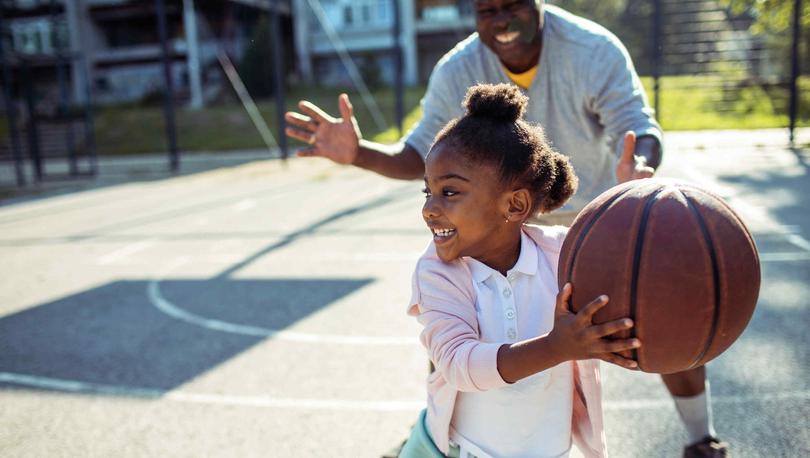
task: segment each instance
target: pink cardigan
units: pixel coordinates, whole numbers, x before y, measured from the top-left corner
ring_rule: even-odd
[[[417,263],[412,282],[413,295],[407,314],[417,317],[424,328],[420,336],[421,342],[428,350],[437,370],[429,375],[427,383],[428,401],[427,427],[438,448],[446,455],[449,451],[449,429],[457,393],[461,391],[483,391],[507,385],[497,370],[497,351],[501,344],[481,342],[475,306],[476,299],[471,271],[464,258],[448,263],[441,262],[432,241]],[[602,414],[599,360],[572,361],[575,379],[572,424],[573,441],[586,457],[606,457],[607,453]],[[547,227],[524,225],[523,230],[537,244],[539,251],[546,256],[556,278],[559,253],[567,229],[561,226]]]

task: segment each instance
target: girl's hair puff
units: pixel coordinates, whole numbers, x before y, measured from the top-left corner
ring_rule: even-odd
[[[433,148],[440,144],[450,146],[472,163],[490,165],[497,169],[501,185],[528,189],[533,197],[532,215],[538,212],[547,213],[560,207],[573,195],[577,188],[578,180],[567,157],[553,150],[547,141],[541,126],[530,124],[522,119],[529,99],[516,86],[508,84],[480,84],[469,88],[463,103],[467,112],[464,116],[448,123],[435,138]]]

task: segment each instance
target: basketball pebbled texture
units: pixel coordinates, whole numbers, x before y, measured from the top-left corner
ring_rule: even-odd
[[[594,324],[630,316],[636,322],[633,329],[617,334],[618,338],[637,337],[643,342],[641,348],[621,354],[637,361],[641,370],[654,373],[674,373],[703,365],[725,351],[741,334],[750,320],[756,304],[760,283],[759,257],[752,237],[741,220],[720,197],[689,183],[654,178],[628,182],[609,189],[586,206],[574,221],[562,246],[558,269],[558,282],[561,288],[567,281],[573,284],[571,307],[575,313],[601,294],[609,295],[609,303],[594,316]]]

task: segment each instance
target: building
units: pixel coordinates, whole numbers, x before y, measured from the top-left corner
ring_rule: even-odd
[[[61,55],[69,60],[72,102],[82,104],[91,93],[94,102],[103,103],[137,101],[160,93],[164,86],[161,45],[157,26],[156,1],[150,0],[5,0],[5,20],[14,54],[24,59],[34,61]],[[261,16],[270,11],[276,11],[284,17],[283,27],[289,36],[291,28],[289,0],[164,0],[173,83],[180,97],[196,100],[198,106],[202,99],[212,98],[222,85],[223,78],[216,56],[224,48],[236,61],[241,57]],[[45,89],[49,82],[45,79],[40,86]]]
[[[350,55],[364,81],[391,83],[394,78],[394,37],[395,5],[399,6],[399,42],[402,48],[404,84],[413,84],[426,81],[433,66],[446,51],[474,30],[474,20],[471,0],[293,0],[293,14],[297,70],[305,81],[331,85],[351,85],[351,75],[346,67],[348,63],[341,55]]]

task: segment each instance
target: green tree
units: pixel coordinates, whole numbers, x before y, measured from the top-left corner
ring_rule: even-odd
[[[781,74],[786,75],[790,71],[789,67],[791,48],[794,0],[719,0],[720,4],[728,8],[730,13],[736,15],[747,15],[754,19],[750,29],[753,34],[763,37],[776,60],[782,64]],[[803,31],[799,59],[803,74],[810,72],[810,11],[805,0],[800,17]]]

